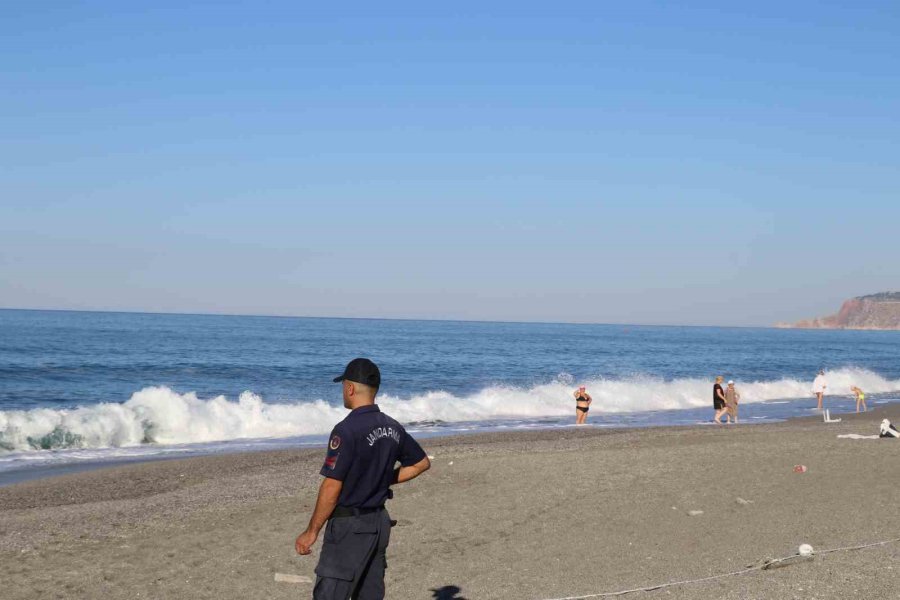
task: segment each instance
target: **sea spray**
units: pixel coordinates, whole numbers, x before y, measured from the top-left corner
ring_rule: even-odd
[[[320,399],[290,403],[268,403],[252,392],[243,392],[236,401],[220,396],[203,400],[194,393],[182,394],[165,387],[145,387],[123,403],[99,403],[72,409],[41,408],[25,411],[0,411],[0,452],[29,452],[67,448],[114,448],[147,445],[195,444],[219,441],[260,438],[278,438],[324,434],[347,413],[343,407]],[[491,386],[464,397],[437,390],[405,398],[381,394],[378,401],[385,411],[404,423],[475,422],[506,418],[535,419],[570,415],[573,409],[572,380],[563,376],[550,382],[529,387]],[[586,386],[594,399],[591,415],[697,408],[711,405],[711,381],[699,378],[666,380],[649,376],[637,376],[625,379],[597,379],[577,382]],[[786,378],[781,380],[737,383],[744,403],[811,397],[811,382]],[[836,394],[849,394],[850,384],[857,384],[870,394],[900,391],[900,381],[890,381],[867,369],[847,367],[828,372],[829,390]]]

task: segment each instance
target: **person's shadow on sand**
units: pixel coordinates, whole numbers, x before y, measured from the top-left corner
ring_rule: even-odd
[[[455,585],[443,586],[445,587],[431,589],[433,600],[466,600],[464,597],[456,595],[461,592],[461,588]]]

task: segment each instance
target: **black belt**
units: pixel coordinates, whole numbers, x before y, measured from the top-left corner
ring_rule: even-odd
[[[355,508],[351,507],[337,506],[329,518],[342,518],[354,516],[359,516],[376,512],[383,510],[384,506],[373,508]]]

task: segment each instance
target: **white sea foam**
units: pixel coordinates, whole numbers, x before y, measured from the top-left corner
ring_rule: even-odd
[[[321,400],[284,404],[268,404],[254,393],[245,392],[235,401],[221,396],[203,400],[193,393],[181,394],[164,387],[149,387],[136,392],[125,404],[103,403],[68,410],[44,408],[25,411],[0,411],[0,452],[23,452],[62,448],[125,448],[146,445],[196,444],[227,440],[288,437],[324,434],[345,415],[345,410]],[[386,412],[405,423],[482,421],[500,418],[525,418],[567,416],[573,411],[572,383],[567,376],[556,381],[532,387],[496,386],[462,397],[441,391],[432,391],[406,399],[383,395],[378,402]],[[667,380],[651,377],[634,377],[620,380],[597,379],[584,382],[593,398],[592,413],[620,413],[705,407],[711,403],[711,383],[708,379],[694,378]],[[846,367],[828,373],[829,393],[848,396],[850,385],[857,385],[868,393],[886,393],[900,390],[900,380],[891,381],[865,369]],[[736,381],[744,402],[812,397],[811,382],[785,378],[773,381],[750,382]]]

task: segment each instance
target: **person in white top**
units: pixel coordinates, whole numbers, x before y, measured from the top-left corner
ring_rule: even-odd
[[[823,405],[823,397],[827,387],[827,382],[825,378],[825,370],[820,370],[813,383],[813,391],[817,398],[817,409],[822,411]]]

